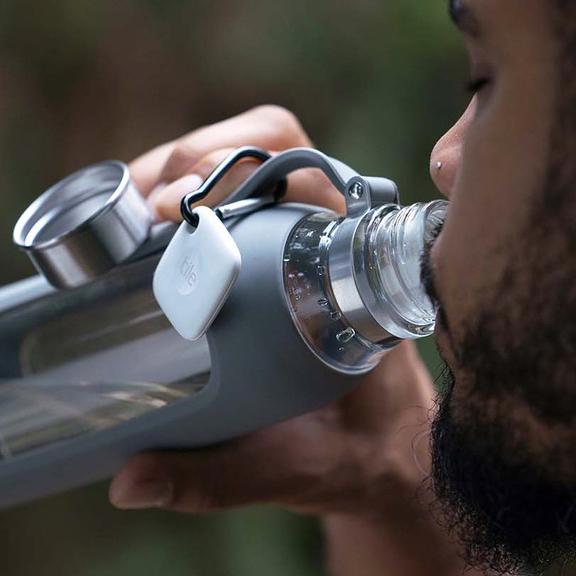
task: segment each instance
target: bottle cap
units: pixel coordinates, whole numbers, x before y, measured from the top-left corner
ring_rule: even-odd
[[[72,174],[51,187],[29,206],[21,216],[14,229],[13,237],[14,243],[26,252],[39,272],[56,288],[72,288],[82,285],[107,272],[130,257],[148,239],[153,219],[150,210],[131,180],[127,165],[118,161],[106,161],[83,168]]]

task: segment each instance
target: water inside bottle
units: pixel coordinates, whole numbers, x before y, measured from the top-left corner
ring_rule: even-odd
[[[201,390],[205,384],[205,376],[196,379],[169,385],[163,385],[141,382],[106,383],[102,382],[71,382],[65,383],[44,378],[0,382],[0,456],[4,459],[9,459],[52,444],[77,437],[86,433],[108,429],[150,412],[187,398]]]
[[[160,311],[149,288],[151,273],[155,266],[155,259],[127,266],[79,290],[52,292],[47,290],[41,298],[35,294],[29,305],[0,310],[0,457],[12,458],[97,431],[106,430],[197,395],[209,383],[211,367],[210,354],[206,338],[192,343],[181,338]],[[94,303],[86,308],[85,299]]]

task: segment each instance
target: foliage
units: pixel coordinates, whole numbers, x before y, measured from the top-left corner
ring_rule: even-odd
[[[443,1],[399,0],[296,0],[280,2],[185,0],[43,0],[3,0],[0,6],[0,254],[0,282],[4,283],[32,273],[28,261],[11,246],[11,228],[23,208],[52,182],[84,164],[107,158],[129,159],[159,143],[264,102],[283,104],[298,113],[318,147],[366,173],[391,177],[399,182],[405,203],[435,196],[428,177],[428,156],[433,143],[457,116],[463,107],[464,57],[446,17]],[[102,485],[0,514],[4,572],[11,575],[105,576],[143,574],[275,575],[316,574],[320,571],[320,539],[315,523],[266,508],[196,519],[165,513],[123,513],[110,510]]]

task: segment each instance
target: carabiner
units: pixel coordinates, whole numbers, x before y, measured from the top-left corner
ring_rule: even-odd
[[[233,152],[222,162],[218,165],[198,189],[189,193],[183,197],[180,206],[181,214],[184,220],[194,227],[198,226],[198,217],[193,213],[192,205],[206,198],[211,191],[230,169],[240,161],[246,158],[255,158],[264,162],[268,160],[272,157],[269,153],[258,147],[247,146],[239,148]],[[273,195],[274,201],[278,201],[284,194],[287,186],[285,177],[277,182]],[[255,209],[261,205],[267,205],[272,202],[268,201],[261,203],[257,202],[253,203]],[[270,191],[262,190],[262,197]],[[244,197],[238,200],[241,201],[246,200]],[[247,213],[246,209],[243,213]]]

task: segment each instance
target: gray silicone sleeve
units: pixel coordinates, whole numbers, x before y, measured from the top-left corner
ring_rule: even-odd
[[[317,207],[294,204],[285,204],[265,209],[233,222],[229,227],[242,255],[242,270],[227,302],[208,333],[212,369],[209,383],[199,394],[107,430],[91,433],[47,446],[0,463],[0,507],[10,506],[42,496],[70,489],[110,477],[134,454],[151,449],[189,449],[218,443],[324,406],[346,394],[359,382],[359,378],[334,371],[318,360],[298,334],[291,318],[284,292],[282,264],[284,248],[289,234],[301,219],[322,209]],[[287,152],[275,161],[270,161],[240,188],[228,201],[247,197],[254,189],[265,186],[292,170],[311,166],[323,169],[341,192],[345,193],[347,183],[358,175],[350,168],[315,151],[297,150]],[[392,183],[384,179],[372,179],[374,193],[395,202],[396,190]],[[349,211],[353,205],[347,197]]]
[[[42,448],[0,464],[0,506],[5,507],[46,495],[70,489],[110,477],[134,454],[151,449],[187,449],[217,443],[321,407],[340,397],[354,387],[358,379],[334,372],[317,359],[302,340],[292,322],[284,295],[282,275],[282,256],[286,237],[300,218],[319,209],[301,205],[285,205],[258,212],[235,223],[230,229],[242,253],[243,268],[229,299],[208,334],[212,368],[210,382],[199,394],[110,429],[93,433]]]

